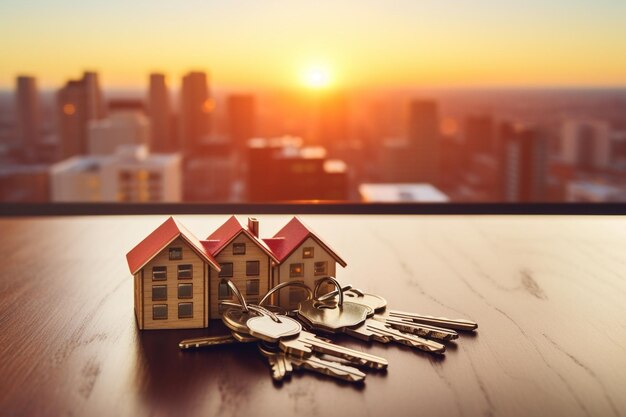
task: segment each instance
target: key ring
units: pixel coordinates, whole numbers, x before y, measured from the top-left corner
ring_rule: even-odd
[[[249,309],[247,304],[244,298],[239,290],[235,284],[230,280],[226,280],[226,282],[229,287],[231,291],[236,297],[239,301],[241,306],[246,313],[248,313]],[[222,303],[228,305],[233,305],[231,304],[230,304]]]
[[[322,284],[327,281],[331,282],[335,286],[337,290],[338,300],[338,306],[342,308],[344,297],[342,288],[339,282],[335,278],[330,276],[326,276],[319,280],[316,284],[313,294],[316,300],[320,300],[317,295],[320,289]]]
[[[259,306],[263,306],[265,302],[269,299],[272,294],[288,286],[295,286],[300,287],[306,290],[307,294],[307,300],[313,299],[313,293],[307,285],[302,282],[296,281],[287,281],[289,282],[284,282],[277,285],[268,291],[261,299],[258,304]]]

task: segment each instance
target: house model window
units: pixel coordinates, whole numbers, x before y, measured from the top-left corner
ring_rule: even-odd
[[[321,275],[327,275],[328,267],[328,262],[326,261],[322,261],[318,262],[314,262],[314,275],[318,276]]]
[[[156,266],[152,268],[152,279],[155,281],[167,280],[167,267],[165,266]]]
[[[304,247],[303,250],[303,258],[313,258],[314,256],[314,248],[312,247]]]
[[[191,279],[192,277],[192,265],[190,264],[185,264],[183,265],[178,265],[178,279]]]
[[[233,255],[245,255],[246,253],[246,244],[244,243],[234,243],[233,246]]]
[[[186,284],[178,284],[178,298],[181,299],[188,299],[193,298],[193,284],[189,283],[184,283]]]
[[[182,248],[180,247],[172,247],[174,248],[169,248],[169,260],[182,260]]]
[[[247,261],[246,264],[246,275],[249,276],[258,276],[260,273],[260,261]]]
[[[290,264],[290,268],[289,270],[290,276],[291,278],[298,277],[303,277],[304,275],[304,267],[303,263],[293,263],[295,264]]]
[[[246,283],[246,295],[259,295],[259,285],[260,281],[257,279],[253,280],[247,280]]]
[[[179,303],[178,306],[178,318],[193,318],[193,303],[189,302],[185,302],[183,303]]]
[[[165,285],[155,285],[153,286],[152,287],[152,301],[166,301],[167,299],[167,286]]]
[[[218,299],[222,300],[231,298],[231,291],[227,283],[223,282],[220,282],[218,288]]]
[[[167,320],[168,316],[168,309],[167,304],[156,304],[154,305],[153,306],[153,320]]]
[[[219,277],[232,277],[233,275],[233,264],[232,262],[230,263],[221,263],[220,266],[221,270],[219,273]]]

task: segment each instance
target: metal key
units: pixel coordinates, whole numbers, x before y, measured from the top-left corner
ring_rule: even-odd
[[[382,322],[372,319],[368,319],[358,327],[345,329],[345,333],[362,340],[373,341],[384,343],[394,342],[431,353],[443,354],[445,351],[445,345],[407,333],[402,332],[396,329],[389,327]]]
[[[367,318],[368,314],[363,311],[373,312],[372,308],[360,304],[361,310],[354,307],[358,304],[343,301],[343,292],[339,283],[333,277],[326,277],[318,282],[314,293],[317,297],[318,288],[324,280],[330,280],[338,289],[338,301],[321,301],[314,299],[299,303],[298,317],[306,321],[313,329],[336,333],[342,332],[360,339],[388,343],[392,341],[432,353],[442,353],[446,350],[444,345],[388,327],[382,322]],[[360,310],[361,314],[357,314]]]
[[[406,333],[410,333],[422,337],[426,337],[446,341],[454,340],[459,337],[458,333],[454,330],[422,324],[416,323],[410,320],[391,316],[387,313],[373,315],[373,319],[385,323],[387,327],[391,327]]]
[[[239,343],[248,343],[256,341],[258,340],[255,338],[250,336],[239,334],[236,335],[232,334],[211,336],[196,338],[186,339],[179,342],[179,348],[184,350],[196,348],[206,347]]]
[[[303,369],[313,371],[328,376],[354,383],[359,383],[365,380],[366,375],[356,368],[331,361],[325,360],[314,355],[304,358],[300,358],[288,355],[279,349],[260,343],[259,349],[263,355],[267,358],[272,370],[272,376],[275,380],[280,381],[284,379],[293,369]]]
[[[296,338],[282,339],[279,342],[280,349],[290,356],[294,356],[300,358],[305,358],[313,356],[316,353],[328,355],[337,358],[342,359],[353,365],[367,367],[373,369],[386,369],[388,365],[388,361],[383,358],[341,346],[320,338],[314,334],[306,331],[301,331]]]
[[[398,326],[412,322],[442,329],[447,329],[465,331],[472,331],[476,330],[478,326],[475,322],[464,319],[451,319],[443,317],[436,317],[417,314],[394,310],[386,310],[387,302],[383,297],[360,290],[351,286],[345,286],[344,293],[350,302],[361,304],[371,308],[377,313],[386,317],[390,317],[405,323],[396,323],[395,329],[403,330]],[[336,297],[339,290],[335,290],[319,298],[321,300],[328,300]],[[415,332],[411,331],[413,333],[425,336],[424,330],[415,328]],[[441,340],[452,340],[442,334]],[[378,318],[379,320],[386,321],[386,318]]]

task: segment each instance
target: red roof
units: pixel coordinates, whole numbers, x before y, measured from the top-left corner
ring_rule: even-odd
[[[206,251],[215,257],[220,252],[241,233],[244,233],[275,261],[278,262],[278,260],[264,241],[255,236],[248,228],[243,226],[235,216],[233,215],[221,226],[217,229],[203,241],[201,243]]]
[[[339,257],[335,251],[328,245],[324,242],[312,231],[296,217],[295,217],[273,236],[273,238],[263,239],[264,241],[281,263],[295,251],[306,239],[310,237],[323,247],[343,268],[347,265],[345,261]]]
[[[142,268],[164,248],[179,236],[184,239],[197,254],[217,270],[220,270],[219,265],[210,253],[205,248],[199,240],[181,224],[170,216],[168,219],[136,246],[127,254],[127,259],[130,270],[133,275]]]

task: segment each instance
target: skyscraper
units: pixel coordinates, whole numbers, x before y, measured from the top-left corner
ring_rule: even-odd
[[[561,134],[561,148],[564,161],[582,170],[586,170],[605,169],[610,165],[612,148],[611,143],[611,131],[609,123],[604,121],[584,120],[568,120],[563,123]]]
[[[432,100],[415,100],[411,102],[409,111],[408,148],[407,153],[408,163],[413,165],[411,168],[412,174],[411,182],[421,182],[433,184],[437,184],[440,179],[440,139],[438,107],[436,102]]]
[[[228,129],[232,146],[241,154],[245,151],[247,145],[247,141],[256,136],[256,101],[254,96],[250,94],[234,94],[229,96],[227,100],[228,120]]]
[[[101,91],[99,86],[97,73],[91,72],[85,72],[82,79],[68,81],[66,85],[57,92],[57,106],[59,137],[62,157],[67,158],[74,155],[87,154],[87,123],[91,120],[98,120],[105,116],[104,104]]]
[[[492,117],[485,115],[474,115],[466,118],[465,123],[465,147],[469,157],[480,153],[485,154],[492,154],[494,147],[494,127]]]
[[[509,123],[504,123],[500,131],[503,148],[502,152],[503,182],[504,201],[511,202],[530,202],[543,201],[547,198],[546,194],[547,176],[547,140],[538,128],[516,125]]]
[[[210,99],[207,78],[206,74],[202,72],[191,72],[183,77],[182,83],[181,106],[180,122],[181,132],[181,143],[183,152],[187,154],[194,154],[201,150],[202,142],[206,141],[210,132],[210,116],[214,108],[214,102]]]
[[[148,109],[151,125],[151,140],[150,147],[153,152],[177,152],[176,145],[173,140],[172,123],[172,118],[169,93],[164,74],[152,73],[150,79],[148,105]]]
[[[17,85],[16,103],[17,119],[16,128],[17,126],[17,135],[24,158],[31,161],[36,157],[37,146],[39,141],[40,127],[40,113],[39,100],[35,78],[28,76],[18,76],[16,81]]]

